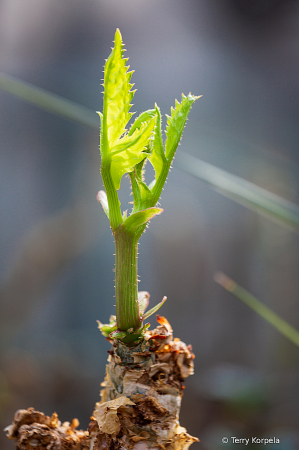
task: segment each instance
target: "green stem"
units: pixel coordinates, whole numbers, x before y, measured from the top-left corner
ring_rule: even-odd
[[[299,346],[299,331],[297,330],[284,320],[281,317],[266,306],[251,294],[235,282],[230,278],[221,272],[217,272],[214,276],[215,281],[227,290],[233,294],[253,310],[257,313],[269,323],[274,326],[277,330],[291,341],[296,345]]]
[[[118,330],[125,331],[132,328],[135,330],[140,327],[141,323],[139,310],[138,299],[137,274],[137,258],[139,233],[128,232],[123,226],[119,226],[117,230],[114,231],[116,255],[115,274],[116,317]]]
[[[101,173],[107,197],[109,208],[109,218],[112,231],[115,231],[123,221],[121,213],[120,204],[117,192],[114,186],[110,171],[110,162],[102,162],[101,169]]]
[[[142,209],[142,201],[141,194],[139,189],[138,184],[136,180],[135,173],[136,169],[134,169],[134,171],[129,173],[129,177],[130,175],[132,190],[134,203],[133,201],[133,208],[132,213],[136,213],[134,212],[139,211]]]
[[[162,170],[153,188],[152,189],[152,195],[153,199],[152,204],[151,206],[155,206],[159,199],[166,181],[171,164],[172,159],[170,159],[170,161],[165,162],[163,166]]]

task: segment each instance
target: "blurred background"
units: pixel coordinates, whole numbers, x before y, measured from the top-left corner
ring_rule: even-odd
[[[0,0],[0,71],[76,102],[94,111],[102,109],[102,83],[104,59],[108,57],[116,28],[120,28],[127,51],[135,85],[134,110],[139,113],[158,104],[164,116],[183,92],[203,96],[193,107],[179,149],[252,182],[299,205],[299,3],[295,0],[125,0]],[[0,429],[11,423],[15,410],[32,406],[50,416],[55,410],[63,422],[78,417],[81,428],[87,428],[103,379],[109,345],[97,329],[96,319],[105,323],[114,312],[113,240],[107,219],[95,198],[101,187],[98,131],[51,114],[0,91],[0,185],[1,192],[0,283]],[[167,294],[168,300],[161,311],[173,326],[175,336],[192,345],[195,355],[195,375],[187,380],[181,414],[181,424],[200,439],[192,448],[205,450],[230,449],[220,443],[223,436],[280,438],[280,444],[266,449],[293,450],[299,449],[299,349],[239,301],[213,281],[214,272],[221,270],[251,292],[295,327],[299,329],[299,237],[295,232],[256,214],[221,195],[202,182],[179,170],[175,162],[160,201],[165,213],[153,220],[139,244],[139,290],[150,291],[152,307]],[[122,206],[127,210],[129,183],[126,178],[122,182]],[[0,433],[0,448],[10,450],[14,446]],[[148,167],[150,180],[154,172]]]

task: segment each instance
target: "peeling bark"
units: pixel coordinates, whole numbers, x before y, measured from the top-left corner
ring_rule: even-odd
[[[34,410],[34,408],[30,408],[26,410],[18,410],[15,415],[13,423],[4,429],[8,438],[15,440],[15,446],[17,450],[86,450],[90,449],[91,435],[86,431],[76,430],[79,424],[78,419],[73,419],[71,423],[67,422],[61,424],[56,413],[49,417],[40,412]]]
[[[15,445],[18,450],[156,450],[188,450],[189,446],[198,439],[189,435],[185,429],[179,425],[179,416],[184,379],[193,374],[193,356],[191,348],[177,338],[173,339],[171,326],[164,317],[156,316],[160,325],[154,330],[148,331],[144,341],[134,347],[129,347],[115,340],[109,354],[105,380],[102,384],[101,402],[96,403],[88,431],[76,430],[79,423],[77,419],[61,424],[55,413],[50,417],[31,409],[17,411],[13,424],[5,429],[9,439],[15,439]]]
[[[145,340],[133,349],[126,346],[115,340],[109,356],[105,380],[102,384],[104,388],[101,392],[101,402],[97,403],[94,413],[94,417],[98,423],[99,431],[93,450],[100,450],[100,441],[111,439],[110,448],[117,450],[127,449],[138,450],[148,449],[187,450],[192,443],[199,440],[189,435],[184,428],[179,425],[179,414],[183,389],[183,380],[193,373],[193,355],[190,347],[172,336],[172,328],[164,317],[156,316],[160,325],[154,330],[148,332]],[[111,420],[107,429],[107,420]]]

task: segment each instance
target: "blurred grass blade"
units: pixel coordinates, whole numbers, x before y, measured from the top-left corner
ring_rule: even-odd
[[[294,229],[299,232],[299,207],[296,205],[250,182],[216,167],[197,158],[182,152],[178,152],[175,162],[175,166],[184,171],[209,184],[220,193],[247,207]],[[0,89],[32,104],[55,114],[93,128],[99,130],[99,125],[98,116],[91,110],[61,97],[7,75],[0,72]]]
[[[0,89],[32,104],[50,112],[68,119],[90,127],[96,128],[98,131],[100,124],[99,119],[96,113],[89,109],[52,93],[47,92],[47,91],[24,82],[0,72]]]
[[[299,347],[299,332],[284,320],[277,314],[275,313],[242,287],[240,286],[230,278],[221,272],[217,272],[214,276],[214,280],[228,291],[235,295],[239,299],[257,313],[269,323],[275,327],[279,332]]]
[[[216,190],[246,207],[258,213],[265,215],[270,218],[278,220],[282,224],[287,225],[299,232],[299,207],[295,204],[288,201],[248,181],[200,160],[192,156],[182,152],[178,152],[175,162],[175,166],[180,169],[211,185]]]

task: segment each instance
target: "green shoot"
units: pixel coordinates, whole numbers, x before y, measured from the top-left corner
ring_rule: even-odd
[[[115,45],[105,64],[104,77],[104,92],[103,113],[99,113],[101,120],[100,147],[101,159],[101,172],[105,191],[99,191],[98,199],[108,217],[115,240],[116,257],[115,272],[116,320],[112,317],[109,325],[99,324],[101,331],[128,344],[139,340],[149,324],[142,325],[143,320],[156,312],[166,299],[148,312],[144,313],[145,302],[138,297],[137,280],[137,248],[139,239],[151,219],[162,212],[161,208],[156,207],[164,185],[190,110],[197,97],[183,94],[181,103],[176,101],[175,107],[167,118],[166,139],[164,149],[161,128],[161,115],[158,107],[144,112],[137,118],[128,131],[127,126],[133,114],[130,112],[132,99],[134,95],[133,86],[130,82],[132,73],[128,71],[127,60],[123,56],[123,44],[120,32],[117,28],[115,36]],[[126,174],[130,175],[133,197],[133,209],[130,215],[122,213],[118,193],[122,177]],[[152,164],[155,172],[155,178],[149,186],[145,183],[143,175],[147,159]]]

